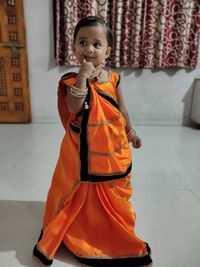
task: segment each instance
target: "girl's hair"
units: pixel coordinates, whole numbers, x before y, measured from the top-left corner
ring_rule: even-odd
[[[105,22],[102,18],[95,16],[87,16],[79,21],[76,26],[74,30],[74,36],[73,34],[74,39],[74,43],[75,42],[77,35],[79,31],[82,27],[94,26],[101,25],[105,28],[106,32],[107,42],[108,42],[108,46],[111,46],[112,44],[112,33],[108,26],[107,26]]]

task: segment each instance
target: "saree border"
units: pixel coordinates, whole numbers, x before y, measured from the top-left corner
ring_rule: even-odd
[[[100,175],[96,173],[90,174],[88,174],[88,179],[91,179],[91,181],[90,180],[84,181],[80,181],[83,182],[88,182],[86,181],[92,182],[107,182],[115,180],[118,180],[126,177],[131,171],[132,167],[132,162],[125,171],[126,172],[120,173],[111,173],[110,175],[106,174],[104,175],[102,174]]]
[[[119,110],[119,105],[118,104],[112,97],[100,90],[95,91],[99,94],[97,95],[99,95],[106,100],[116,108]]]
[[[92,150],[89,152],[90,154],[96,156],[94,155],[99,156],[107,156],[105,157],[110,156],[116,155],[115,154],[123,149],[128,143],[128,141],[125,141],[123,144],[115,148],[112,152],[108,153],[104,152],[100,152],[92,151]]]
[[[43,251],[39,249],[37,245],[38,245],[39,242],[42,238],[43,234],[43,230],[41,230],[40,236],[39,236],[37,244],[34,246],[33,253],[33,258],[39,261],[43,264],[47,266],[49,266],[53,263],[53,259],[49,258]]]
[[[80,132],[80,127],[77,126],[72,123],[70,123],[69,128],[70,126],[70,130],[73,130],[71,131],[77,134],[81,133]]]
[[[76,76],[78,74],[75,72],[68,72],[66,73],[61,77],[60,81],[70,77]]]
[[[34,258],[39,261],[46,266],[48,266],[52,265],[53,261],[53,259],[49,259],[46,255],[44,255],[38,248],[36,244],[33,251],[33,258]]]
[[[121,113],[120,115],[117,115],[113,117],[110,119],[103,121],[101,121],[93,123],[88,123],[88,126],[93,127],[103,125],[107,125],[117,120],[119,120],[120,116],[121,118]]]
[[[109,175],[101,175],[90,173],[89,172],[88,167],[89,162],[88,160],[89,152],[87,136],[87,131],[90,109],[85,109],[83,115],[81,124],[80,141],[80,148],[79,153],[81,166],[80,167],[80,181],[83,182],[104,182],[119,179],[124,178],[131,172],[132,166],[132,162],[125,171],[120,173],[116,173]],[[90,91],[91,91],[90,85],[88,79],[87,81],[88,93],[86,99],[87,103],[90,103],[90,99],[91,95]],[[110,102],[114,107],[118,108],[118,104],[111,98],[106,96],[106,100]]]
[[[148,244],[148,243],[145,242],[146,246],[147,254],[143,255],[127,256],[117,258],[113,258],[104,256],[97,256],[85,257],[76,255],[65,245],[67,248],[78,261],[82,264],[86,266],[97,267],[131,267],[135,267],[150,266],[153,262],[151,258],[151,250]],[[33,252],[33,258],[34,258],[42,263],[47,266],[49,266],[53,263],[53,259],[48,258],[43,251],[42,251],[35,245]],[[41,233],[38,242],[40,241],[43,235],[43,230],[41,230]]]
[[[108,258],[102,257],[97,258],[93,257],[89,258],[90,257],[85,257],[75,256],[79,261],[80,263],[86,265],[84,266],[101,267],[129,267],[150,266],[153,262],[151,258],[151,250],[147,242],[146,244],[147,254],[145,255],[140,255],[123,257],[115,258]]]

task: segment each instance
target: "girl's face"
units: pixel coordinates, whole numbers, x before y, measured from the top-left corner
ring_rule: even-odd
[[[88,62],[92,62],[95,67],[103,63],[104,63],[105,59],[109,57],[111,49],[111,47],[108,47],[107,37],[106,36],[106,32],[103,26],[99,25],[95,26],[87,26],[80,28],[80,29],[77,34],[76,39],[73,45],[73,49],[76,57],[81,64],[84,58]]]

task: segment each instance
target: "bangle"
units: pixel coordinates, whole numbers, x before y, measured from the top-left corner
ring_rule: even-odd
[[[71,89],[77,92],[87,92],[88,90],[87,86],[85,89],[83,89],[79,88],[74,85],[73,86],[72,84]]]
[[[133,129],[131,129],[127,134],[128,143],[129,142],[131,142],[136,135],[136,131]]]
[[[73,85],[70,87],[70,95],[71,95],[78,98],[85,98],[87,94],[88,90],[88,88],[82,89],[79,88]]]
[[[70,90],[70,91],[70,95],[71,95],[78,98],[85,98],[87,94],[83,93],[72,92],[74,91]]]

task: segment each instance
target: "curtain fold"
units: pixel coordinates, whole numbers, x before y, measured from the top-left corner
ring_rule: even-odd
[[[146,20],[144,30],[144,41],[143,45],[144,63],[144,67],[149,68],[181,67],[194,69],[197,63],[200,27],[200,19],[199,10],[200,2],[192,0],[148,0],[146,8]]]
[[[142,68],[165,68],[169,67],[188,68],[192,69],[196,67],[198,58],[198,52],[200,32],[200,4],[199,0],[98,0],[88,0],[84,1],[80,0],[54,0],[55,27],[56,49],[56,61],[58,65],[79,65],[72,52],[73,32],[74,28],[78,21],[82,18],[89,15],[95,15],[103,18],[111,29],[113,33],[113,43],[111,56],[107,63],[109,67]]]

